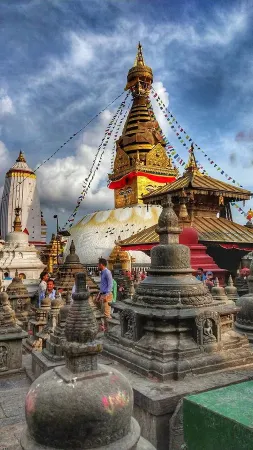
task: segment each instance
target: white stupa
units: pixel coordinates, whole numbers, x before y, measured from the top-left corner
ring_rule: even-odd
[[[43,217],[41,217],[40,201],[36,185],[36,176],[32,169],[27,164],[23,153],[20,151],[19,155],[14,165],[9,170],[6,175],[2,199],[0,211],[0,223],[1,237],[5,240],[7,236],[13,229],[13,224],[15,217],[15,208],[21,208],[21,222],[24,230],[28,231],[30,242],[37,246],[42,246],[46,244],[45,223]]]
[[[20,216],[20,208],[16,208],[15,210],[14,231],[7,234],[5,243],[1,242],[0,251],[0,265],[1,279],[7,271],[10,278],[14,278],[17,269],[19,275],[22,275],[25,284],[29,286],[29,285],[37,287],[39,283],[39,277],[45,266],[40,259],[36,247],[28,242],[29,237],[27,233],[22,231]]]

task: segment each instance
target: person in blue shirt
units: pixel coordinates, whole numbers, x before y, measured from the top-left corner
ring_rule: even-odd
[[[113,287],[113,280],[111,272],[107,267],[107,263],[106,259],[100,257],[98,267],[101,272],[100,293],[100,297],[101,307],[104,318],[104,328],[106,331],[107,327],[107,323],[108,319],[111,319],[111,307],[109,304],[113,299],[112,291]]]
[[[205,276],[203,268],[198,268],[197,273],[197,274],[196,278],[200,281],[204,282],[206,279],[206,274]]]

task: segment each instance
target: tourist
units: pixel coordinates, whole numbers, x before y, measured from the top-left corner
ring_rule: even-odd
[[[12,280],[12,278],[11,278],[9,273],[7,272],[5,272],[4,275],[4,280]]]
[[[111,271],[107,268],[107,263],[106,259],[100,257],[98,267],[101,272],[100,292],[100,296],[99,298],[101,305],[102,311],[104,318],[104,328],[106,331],[107,327],[107,323],[108,319],[111,319],[111,308],[109,304],[112,300],[113,298],[112,294],[113,282]]]
[[[212,271],[207,271],[206,273],[206,277],[205,284],[211,292],[212,287],[214,286],[213,273]]]
[[[198,280],[204,282],[206,280],[206,276],[205,276],[203,268],[198,268],[196,277],[197,279]]]
[[[41,281],[39,285],[38,295],[39,297],[38,302],[39,308],[41,304],[41,300],[45,298],[45,296],[47,288],[47,282],[49,279],[49,273],[45,271],[43,271],[40,275],[40,279]]]
[[[56,296],[56,292],[55,288],[54,281],[53,279],[49,279],[47,282],[47,286],[46,295],[48,297],[52,300],[54,300]],[[59,295],[60,297],[60,294]]]

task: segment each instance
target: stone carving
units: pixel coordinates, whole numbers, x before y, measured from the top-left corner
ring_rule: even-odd
[[[135,335],[136,323],[136,316],[134,312],[130,310],[123,310],[121,314],[122,335],[122,336],[128,338],[126,339],[134,340]]]
[[[197,329],[197,343],[200,345],[204,345],[220,341],[220,318],[218,313],[214,311],[206,311],[201,313],[196,317],[195,321]]]
[[[7,361],[8,355],[8,351],[6,345],[0,345],[0,371],[3,371],[8,370],[8,359]]]

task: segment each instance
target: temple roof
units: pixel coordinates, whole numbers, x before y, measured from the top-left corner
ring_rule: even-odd
[[[189,190],[195,193],[216,195],[221,195],[224,197],[241,200],[249,200],[251,196],[251,192],[249,191],[222,181],[200,173],[199,171],[186,171],[183,175],[173,182],[158,188],[151,193],[143,196],[144,203],[149,203],[157,200],[167,194],[171,194],[173,198],[173,196],[177,196],[180,192]]]
[[[189,151],[190,155],[183,175],[173,182],[158,188],[142,197],[144,203],[149,203],[153,201],[161,200],[166,194],[170,194],[173,198],[181,193],[189,191],[197,194],[221,196],[234,199],[243,200],[249,200],[251,196],[251,192],[234,185],[222,181],[203,174],[199,171],[195,157],[193,143]]]
[[[199,235],[199,241],[203,243],[217,243],[246,244],[249,246],[253,247],[253,230],[239,224],[230,221],[224,218],[202,217],[195,217],[193,220],[192,225],[197,231]],[[150,245],[150,247],[159,243],[159,237],[155,230],[158,225],[154,225],[120,242],[121,247],[125,250],[137,248],[139,246],[141,251],[143,245]]]

